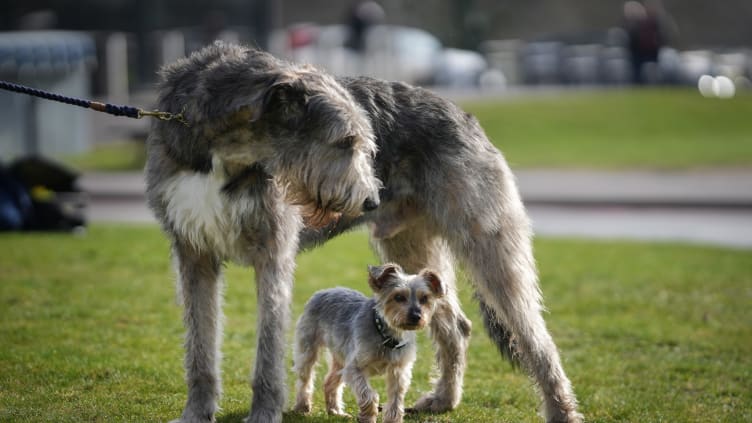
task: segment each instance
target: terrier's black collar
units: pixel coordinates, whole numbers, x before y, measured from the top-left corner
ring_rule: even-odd
[[[397,339],[391,336],[386,333],[388,326],[375,308],[374,307],[373,312],[374,324],[376,328],[383,340],[382,344],[388,348],[393,349],[400,349],[406,346],[409,342]]]

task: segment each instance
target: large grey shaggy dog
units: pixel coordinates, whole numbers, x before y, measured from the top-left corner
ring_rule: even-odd
[[[257,356],[252,378],[253,395],[249,423],[280,422],[286,401],[285,355],[295,257],[300,249],[313,247],[359,224],[368,224],[373,245],[383,260],[399,263],[410,274],[428,266],[438,272],[448,291],[438,306],[430,327],[440,374],[433,391],[414,404],[418,410],[438,412],[454,409],[460,401],[471,324],[459,307],[454,282],[454,260],[461,260],[470,272],[488,332],[500,351],[528,371],[541,393],[545,418],[551,422],[581,422],[573,390],[562,368],[556,346],[546,328],[530,240],[531,228],[513,177],[502,155],[487,139],[476,119],[428,91],[402,83],[363,78],[336,78],[311,67],[284,62],[264,52],[238,46],[216,44],[164,68],[159,89],[159,109],[175,112],[183,110],[189,126],[173,122],[155,121],[148,140],[147,185],[148,202],[171,241],[186,326],[185,359],[188,400],[179,422],[213,422],[221,392],[220,369],[222,263],[228,260],[255,267],[259,306]]]

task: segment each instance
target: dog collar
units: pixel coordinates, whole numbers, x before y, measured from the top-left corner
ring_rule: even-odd
[[[386,333],[388,326],[381,317],[376,309],[374,307],[373,312],[374,320],[374,324],[376,328],[383,340],[382,345],[386,347],[392,349],[400,349],[406,346],[409,343],[406,341],[402,341],[391,336]]]

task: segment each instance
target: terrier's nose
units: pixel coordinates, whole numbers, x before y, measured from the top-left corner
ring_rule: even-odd
[[[420,311],[420,310],[413,309],[408,311],[408,322],[411,324],[417,324],[421,319],[422,315]]]
[[[372,211],[379,207],[379,203],[378,199],[374,199],[369,197],[364,201],[363,206],[363,211]]]

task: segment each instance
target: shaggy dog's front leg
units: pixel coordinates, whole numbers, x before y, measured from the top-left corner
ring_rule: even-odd
[[[291,316],[290,312],[295,254],[297,250],[297,229],[293,228],[294,241],[280,245],[276,253],[272,251],[255,263],[258,303],[257,352],[252,382],[253,394],[251,410],[247,423],[278,423],[282,421],[282,411],[286,402],[287,388],[285,382],[286,378],[285,355],[286,345],[285,338]]]
[[[179,292],[184,306],[184,324],[186,329],[185,344],[185,359],[186,381],[188,388],[188,399],[184,410],[180,419],[173,421],[180,423],[213,422],[221,392],[220,369],[221,316],[221,268],[219,259],[208,254],[202,254],[177,240],[172,247],[178,275]]]

